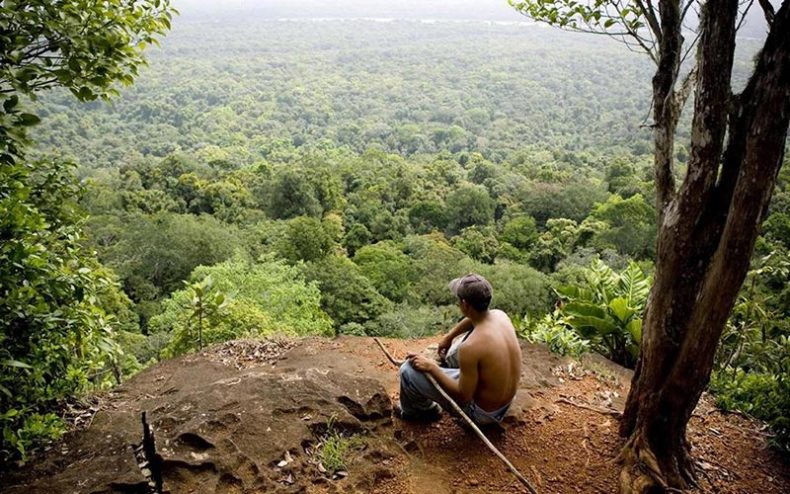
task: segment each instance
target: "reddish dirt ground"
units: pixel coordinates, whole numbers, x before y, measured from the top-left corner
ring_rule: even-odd
[[[629,387],[630,373],[602,359],[586,359],[580,367],[571,363],[569,375],[567,358],[561,361],[527,348],[525,352],[525,368],[555,365],[552,372],[559,377],[554,385],[539,388],[528,383],[530,399],[504,433],[492,435],[491,440],[535,486],[542,493],[613,493],[617,491],[618,466],[616,460],[622,441],[617,433],[618,420],[616,416],[575,406],[565,401],[594,405],[598,409],[604,404],[620,410]],[[688,426],[701,484],[699,492],[729,494],[778,494],[790,492],[790,467],[788,460],[768,447],[763,424],[735,414],[724,414],[713,407],[711,398],[705,395]],[[414,471],[412,463],[404,462],[395,475],[400,492],[427,493],[456,493],[524,492],[523,488],[473,433],[465,431],[446,415],[440,422],[428,425],[405,423],[395,419],[393,436],[405,445],[414,442],[417,461],[431,465]],[[364,340],[340,340],[340,351],[369,358],[392,374],[384,380],[393,400],[397,400],[397,376],[375,346]],[[402,358],[406,353],[421,351],[431,340],[388,340],[384,342],[396,358]]]
[[[165,463],[165,489],[172,493],[257,493],[261,492],[312,493],[359,492],[421,494],[526,492],[505,467],[476,436],[446,415],[434,424],[413,424],[390,418],[390,402],[398,399],[398,374],[371,338],[343,337],[334,340],[319,338],[273,342],[231,342],[153,366],[115,390],[92,401],[90,410],[78,414],[75,430],[19,470],[2,473],[1,494],[117,492],[149,493],[144,464],[139,465],[132,452],[140,440],[139,412],[148,410]],[[524,357],[520,388],[502,431],[488,431],[490,439],[535,486],[541,494],[617,492],[618,467],[616,459],[623,440],[617,435],[618,413],[628,392],[630,372],[598,356],[586,356],[580,362],[550,354],[544,347],[522,343]],[[705,395],[689,424],[689,435],[701,485],[697,492],[717,494],[790,494],[790,462],[768,447],[764,425],[738,414],[722,414]],[[343,475],[330,475],[319,468],[316,452],[328,423],[335,421],[364,438],[363,445],[350,451]],[[422,351],[436,340],[383,340],[395,358]]]

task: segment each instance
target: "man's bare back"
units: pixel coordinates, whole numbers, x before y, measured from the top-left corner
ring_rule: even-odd
[[[437,402],[441,402],[446,411],[449,405],[422,374],[430,374],[444,391],[459,404],[463,404],[465,413],[478,424],[487,424],[501,421],[505,415],[518,387],[521,370],[521,351],[514,328],[508,316],[500,310],[489,310],[493,290],[489,282],[481,276],[473,273],[451,281],[449,287],[456,296],[459,308],[465,317],[440,340],[438,347],[440,357],[445,360],[447,367],[440,367],[437,362],[422,355],[410,354],[400,369],[401,390],[398,416],[408,420],[426,419],[433,420],[438,418]],[[460,335],[467,335],[460,344],[452,344]]]
[[[478,379],[473,400],[486,411],[494,411],[511,402],[517,390],[521,371],[522,354],[515,330],[508,316],[500,310],[489,310],[482,321],[478,322],[468,339],[461,345],[459,357],[462,373],[467,361],[476,362],[478,373]]]

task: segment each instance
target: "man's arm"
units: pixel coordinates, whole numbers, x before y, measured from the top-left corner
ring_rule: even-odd
[[[465,318],[458,323],[444,336],[443,336],[438,345],[438,352],[441,358],[444,359],[453,341],[456,337],[473,329],[474,326],[472,322],[469,318]]]
[[[462,346],[459,350],[460,370],[459,380],[457,381],[451,378],[440,369],[437,365],[433,365],[429,371],[443,389],[455,400],[460,404],[466,403],[472,400],[478,383],[478,367],[479,359],[477,353],[471,348]]]

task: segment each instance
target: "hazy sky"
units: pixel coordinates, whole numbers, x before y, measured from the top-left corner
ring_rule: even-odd
[[[245,11],[268,17],[354,17],[441,18],[507,20],[523,20],[522,16],[516,12],[508,5],[507,0],[223,0],[219,1],[199,0],[174,0],[175,5],[185,14],[196,12],[210,12],[220,14],[224,12]]]
[[[509,6],[507,0],[172,0],[184,18],[209,15],[218,19],[236,17],[241,13],[250,16],[265,18],[294,18],[298,17],[327,18],[371,17],[372,18],[467,19],[506,21],[523,21],[527,19]],[[754,5],[747,20],[741,31],[741,35],[752,37],[762,37],[765,32],[765,23],[760,8]],[[778,6],[782,0],[771,0]]]

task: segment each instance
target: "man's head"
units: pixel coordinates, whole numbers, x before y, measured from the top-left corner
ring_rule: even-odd
[[[486,279],[479,275],[472,273],[465,276],[452,280],[449,285],[450,290],[455,294],[459,301],[463,313],[467,315],[468,308],[480,313],[487,311],[492,298],[493,290],[491,285]]]

